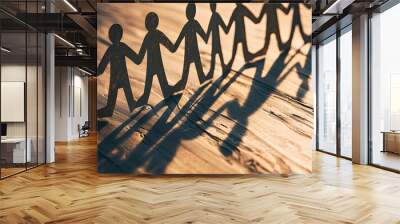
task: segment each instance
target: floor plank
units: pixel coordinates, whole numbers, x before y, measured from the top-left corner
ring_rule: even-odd
[[[56,163],[40,167],[0,181],[0,223],[173,223],[400,223],[400,199],[400,175],[368,166],[353,165],[350,161],[336,158],[319,152],[314,152],[314,173],[310,175],[299,175],[284,177],[267,175],[203,176],[182,176],[138,177],[127,175],[105,175],[96,173],[96,135],[66,144],[57,144]]]

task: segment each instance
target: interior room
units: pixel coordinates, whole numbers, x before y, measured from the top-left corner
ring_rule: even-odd
[[[1,57],[1,142],[1,178],[6,177],[35,167],[45,162],[45,116],[44,112],[45,108],[45,76],[43,67],[45,63],[44,52],[45,38],[43,34],[39,33],[32,29],[22,29],[22,30],[4,33],[1,34],[1,42],[2,46]]]
[[[102,0],[1,0],[0,5],[0,223],[386,223],[400,223],[400,71],[398,67],[400,4],[398,0],[283,0],[238,2]]]

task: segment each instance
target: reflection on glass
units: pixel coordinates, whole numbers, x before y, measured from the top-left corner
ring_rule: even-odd
[[[341,68],[340,77],[340,110],[341,144],[340,151],[341,149],[341,155],[350,158],[352,157],[352,36],[351,29],[348,30],[340,36],[340,70]]]
[[[372,52],[371,97],[371,110],[372,157],[372,163],[393,169],[400,170],[400,107],[399,103],[400,89],[400,70],[398,52],[400,52],[400,45],[397,43],[400,38],[400,33],[393,27],[398,27],[398,21],[400,21],[400,5],[397,5],[392,8],[379,14],[374,15],[371,20],[372,32]]]
[[[336,41],[334,36],[329,41],[325,43],[320,45],[318,49],[318,82],[318,148],[321,150],[332,153],[336,153]]]

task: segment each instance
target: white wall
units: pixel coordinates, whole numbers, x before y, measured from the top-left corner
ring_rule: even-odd
[[[25,64],[23,65],[13,64],[10,64],[6,65],[2,65],[1,68],[1,81],[12,81],[25,82],[26,69]],[[8,137],[25,137],[25,123],[23,122],[10,122],[12,123],[7,123],[7,133]],[[1,110],[6,110],[6,108],[1,108]]]
[[[26,104],[22,108],[22,114],[26,112],[27,120],[20,122],[7,122],[7,137],[12,138],[25,138],[26,135],[29,140],[32,153],[32,161],[36,163],[36,158],[39,158],[39,163],[44,163],[44,153],[45,147],[44,136],[45,132],[44,127],[45,123],[44,116],[44,90],[43,88],[44,84],[43,79],[44,75],[41,71],[41,67],[32,66],[23,64],[13,63],[15,64],[3,64],[1,67],[1,82],[24,82],[26,85]],[[4,108],[0,108],[3,112],[10,113],[10,108]],[[23,89],[21,94],[25,94]],[[40,155],[37,157],[37,152]],[[2,96],[3,98],[8,96]]]
[[[28,73],[29,74],[36,74],[36,67],[30,66],[25,67],[25,64],[21,65],[17,64],[5,64],[1,66],[1,81],[8,82],[26,82],[25,77],[26,79],[26,68]],[[25,122],[7,122],[7,133],[8,137],[25,137]],[[36,89],[28,88],[27,97],[28,97],[27,102],[29,104],[34,101],[35,103],[34,105],[27,105],[36,107],[36,93]],[[36,124],[36,114],[27,113],[28,122],[35,121]],[[29,85],[36,85],[36,79],[33,84],[31,79]],[[2,108],[2,110],[7,110],[7,108]],[[28,128],[33,126],[31,123]],[[28,137],[30,137],[29,132],[28,133]],[[33,91],[34,92],[30,92],[30,90]],[[36,129],[36,125],[34,128]]]
[[[68,140],[68,131],[69,133],[68,126],[68,106],[69,108],[68,102],[69,98],[68,93],[69,78],[68,73],[68,67],[56,67],[55,70],[55,141],[64,141]]]
[[[56,80],[55,87],[56,85],[55,98],[55,124],[56,128],[55,137],[55,141],[67,141],[79,138],[78,125],[83,125],[88,119],[88,78],[83,76],[84,74],[75,68],[67,67],[56,67]]]

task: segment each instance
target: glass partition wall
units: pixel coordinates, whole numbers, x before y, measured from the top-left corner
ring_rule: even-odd
[[[352,156],[352,148],[351,144],[352,140],[352,84],[352,43],[351,24],[336,34],[319,43],[317,49],[317,150],[350,159]]]
[[[0,88],[1,92],[0,103],[1,138],[0,151],[0,178],[2,179],[15,174],[45,163],[45,68],[45,35],[23,23],[17,22],[12,26],[0,22],[0,45],[1,49],[0,64]],[[34,12],[39,9],[38,1],[33,6],[31,1],[28,5],[25,1],[20,1],[17,6],[25,12]],[[1,21],[14,21],[11,15],[0,12]]]
[[[371,44],[370,48],[371,62],[370,87],[370,154],[370,162],[374,165],[398,171],[400,171],[400,76],[399,55],[400,49],[400,45],[398,41],[400,38],[400,34],[397,28],[400,20],[400,3],[384,11],[373,14],[371,20]]]

